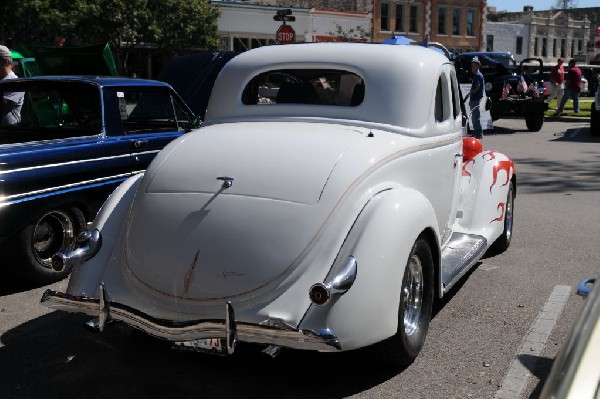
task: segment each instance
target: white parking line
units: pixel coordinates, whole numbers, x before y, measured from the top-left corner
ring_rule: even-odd
[[[555,286],[543,308],[540,312],[525,338],[503,382],[501,389],[496,392],[495,399],[511,399],[520,398],[523,391],[531,374],[531,369],[535,364],[535,360],[527,364],[522,363],[528,359],[534,359],[541,354],[550,335],[562,311],[571,291],[571,287],[567,286]]]

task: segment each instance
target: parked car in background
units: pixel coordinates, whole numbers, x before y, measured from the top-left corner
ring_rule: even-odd
[[[577,65],[582,72],[583,83],[581,93],[582,96],[594,96],[598,88],[598,80],[597,78],[600,73],[600,65],[580,64],[578,63]]]
[[[580,91],[581,96],[587,96],[590,94],[589,90],[589,86],[588,79],[584,76],[582,76],[581,87],[581,93]]]
[[[585,65],[580,68],[582,71],[582,78],[580,96],[594,96],[597,89],[597,83],[594,83],[593,70],[594,69],[588,68],[587,69]],[[550,93],[551,88],[550,81],[550,71],[554,65],[549,65],[545,64],[543,68],[543,75],[544,97],[545,99]],[[565,77],[566,78],[569,68],[565,67],[564,69]],[[579,63],[577,66],[579,67]]]
[[[590,134],[593,136],[600,136],[600,90],[596,90],[594,101],[591,107],[590,122]],[[600,76],[598,76],[598,80],[600,83]]]
[[[518,65],[510,53],[494,52],[469,52],[456,55],[454,59],[459,83],[470,83],[472,76],[470,66],[472,58],[477,56],[481,63],[480,71],[484,75],[486,95],[493,101],[490,112],[493,121],[502,118],[524,118],[529,131],[538,131],[542,128],[544,120],[544,113],[548,108],[548,104],[544,102],[544,95],[545,89],[543,72],[544,68],[543,60],[537,58],[530,58],[522,60]]]
[[[600,369],[599,365],[600,353],[600,288],[595,278],[582,280],[577,289],[577,294],[584,297],[586,302],[554,362],[549,376],[545,384],[540,398],[547,399],[598,399],[600,395]]]
[[[223,51],[211,52],[206,51],[182,56],[177,56],[168,63],[157,78],[157,80],[166,82],[172,86],[180,95],[198,117],[203,120],[214,83],[219,73],[226,63],[239,53],[232,51]]]
[[[215,83],[203,127],[168,144],[144,173],[126,180],[105,203],[88,233],[81,237],[78,248],[55,256],[56,262],[75,267],[66,292],[46,291],[41,302],[51,307],[95,316],[92,324],[103,330],[108,320],[120,321],[189,349],[228,354],[235,352],[236,342],[260,344],[273,356],[281,347],[329,352],[369,347],[382,363],[397,365],[412,363],[425,342],[434,299],[445,295],[491,246],[504,251],[511,243],[517,177],[512,159],[497,150],[483,150],[478,139],[465,138],[459,89],[453,64],[437,51],[419,46],[349,43],[314,43],[263,47],[240,54],[226,64]],[[269,86],[272,99],[266,102],[260,88]]]
[[[195,116],[170,86],[161,82],[134,79],[74,77],[70,76],[16,79],[0,82],[0,95],[9,92],[23,93],[24,101],[20,112],[21,120],[17,125],[0,125],[0,246],[5,260],[2,265],[3,269],[31,281],[45,283],[64,278],[70,270],[52,264],[51,258],[55,253],[69,251],[76,247],[75,238],[94,217],[99,207],[116,186],[131,176],[143,172],[155,155],[169,142],[195,127]]]
[[[543,79],[542,77],[543,83],[543,90],[542,94],[545,100],[551,93],[552,87],[550,83],[550,71],[545,68],[544,69],[543,73],[542,71]]]

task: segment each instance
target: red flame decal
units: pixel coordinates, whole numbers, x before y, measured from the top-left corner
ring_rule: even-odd
[[[471,177],[472,176],[470,172],[466,170],[467,165],[468,165],[471,163],[475,164],[475,160],[473,159],[472,159],[465,163],[463,163],[462,170],[462,176],[467,176]]]
[[[492,150],[482,155],[483,159],[487,161],[490,161],[495,159],[495,153],[499,153],[499,151],[497,150]],[[484,158],[487,156],[489,156],[489,159]]]
[[[504,161],[498,161],[493,167],[493,181],[490,187],[490,194],[492,191],[492,187],[496,184],[498,172],[502,170],[506,172],[506,181],[501,185],[504,186],[508,184],[510,179],[510,171],[512,167],[514,171],[514,164],[512,160],[508,160]]]
[[[490,224],[496,221],[503,221],[505,209],[505,203],[499,203],[496,210],[501,209],[501,213],[500,216],[494,219],[490,222]]]

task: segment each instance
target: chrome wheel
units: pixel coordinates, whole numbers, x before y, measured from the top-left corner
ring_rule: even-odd
[[[399,292],[398,328],[395,334],[383,341],[373,346],[374,352],[378,354],[384,362],[394,366],[406,366],[414,361],[423,347],[427,333],[431,317],[434,294],[434,266],[433,257],[430,245],[424,237],[420,236],[414,244],[406,262]]]
[[[419,324],[421,317],[423,301],[424,284],[423,277],[423,268],[420,258],[416,255],[412,255],[407,265],[407,270],[403,284],[402,293],[403,298],[402,302],[403,306],[404,323],[404,331],[407,336],[414,334],[419,328]]]
[[[509,184],[506,202],[505,205],[504,218],[503,231],[493,244],[491,250],[497,253],[503,252],[509,247],[511,243],[514,220],[514,209],[515,187],[512,181]]]
[[[67,212],[59,210],[53,210],[44,214],[37,222],[33,230],[32,253],[36,260],[44,267],[51,269],[51,257],[58,252],[65,253],[73,247],[75,240],[75,235],[74,222]]]

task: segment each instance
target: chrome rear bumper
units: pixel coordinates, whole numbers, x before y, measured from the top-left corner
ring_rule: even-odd
[[[283,323],[273,323],[277,325],[254,324],[235,321],[235,314],[230,301],[225,304],[225,320],[194,320],[182,322],[160,319],[155,318],[123,304],[109,301],[104,286],[100,286],[100,294],[99,298],[76,296],[51,290],[46,290],[41,299],[41,303],[46,306],[55,309],[91,315],[99,318],[99,327],[101,331],[109,320],[121,321],[150,335],[177,343],[202,339],[219,338],[226,340],[228,353],[233,353],[237,341],[306,350],[334,351],[343,349],[336,336],[330,329],[314,330],[300,330]]]

